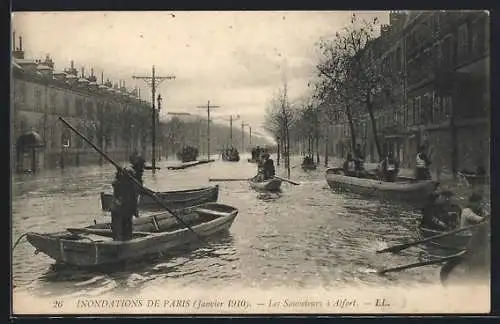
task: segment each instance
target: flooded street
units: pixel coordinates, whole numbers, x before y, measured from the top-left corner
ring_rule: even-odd
[[[34,254],[35,250],[24,238],[13,251],[13,281],[16,290],[27,290],[31,293],[40,295],[85,293],[91,295],[123,289],[135,293],[172,284],[187,287],[224,287],[235,284],[264,289],[275,287],[308,288],[320,287],[327,288],[400,285],[412,286],[422,283],[438,283],[438,266],[427,266],[381,276],[374,273],[376,269],[407,264],[430,258],[424,247],[417,246],[395,254],[376,254],[376,250],[392,245],[418,239],[417,225],[420,215],[392,205],[383,205],[377,201],[363,199],[355,195],[337,194],[327,187],[324,166],[310,172],[302,171],[297,158],[292,165],[291,179],[302,183],[298,187],[283,182],[281,194],[261,194],[250,189],[247,182],[220,182],[219,202],[237,207],[240,211],[229,232],[206,243],[193,246],[183,252],[164,256],[160,259],[135,264],[113,273],[93,272],[77,269],[55,269],[53,261],[43,254]],[[99,197],[101,191],[110,192],[115,169],[108,165],[42,171],[35,175],[14,175],[12,182],[12,223],[13,243],[25,232],[53,232],[110,220],[109,214],[102,212]],[[215,184],[208,178],[251,178],[256,172],[256,165],[248,163],[244,155],[238,163],[220,161],[177,171],[167,170],[166,165],[175,161],[159,162],[161,169],[153,176],[150,171],[145,171],[145,186],[160,191],[192,188]],[[282,166],[277,172],[283,177],[286,173]]]

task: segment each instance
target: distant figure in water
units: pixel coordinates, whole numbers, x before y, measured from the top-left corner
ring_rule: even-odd
[[[135,177],[134,171],[129,169],[118,169],[116,175],[116,177],[112,184],[113,188],[113,198],[111,206],[111,225],[113,240],[122,241],[130,240],[132,237],[132,220],[134,215],[138,218],[137,207],[137,200],[138,192],[136,183],[129,177]]]
[[[431,162],[429,158],[425,152],[425,148],[424,146],[420,146],[416,156],[416,172],[415,176],[416,180],[431,180],[430,168]]]

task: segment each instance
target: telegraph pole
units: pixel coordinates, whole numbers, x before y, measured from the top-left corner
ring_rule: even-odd
[[[248,126],[249,128],[249,144],[251,148],[252,146],[252,128],[249,124]]]
[[[206,106],[197,106],[197,108],[200,108],[207,109],[207,152],[208,160],[210,160],[210,109],[218,108],[221,106],[210,105],[210,101],[208,101]]]
[[[162,81],[175,79],[175,76],[172,75],[163,77],[155,75],[155,67],[153,64],[152,69],[152,76],[132,76],[133,79],[140,79],[146,81],[147,85],[151,87],[152,91],[152,167],[153,173],[155,173],[156,167],[156,121],[155,96],[156,88]]]
[[[241,151],[243,155],[244,152],[244,128],[245,126],[249,126],[249,124],[245,123],[243,122],[245,121],[242,121],[241,126],[242,141],[241,145],[242,143]]]
[[[230,125],[230,142],[231,148],[233,145],[233,121],[235,121],[239,119],[240,117],[239,115],[233,116],[231,114],[229,119]]]

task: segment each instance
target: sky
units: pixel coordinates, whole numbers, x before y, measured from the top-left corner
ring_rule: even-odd
[[[43,59],[48,53],[55,62],[55,71],[61,71],[68,67],[73,59],[78,72],[83,66],[87,75],[92,67],[100,82],[101,72],[114,83],[123,80],[128,88],[138,86],[141,90],[141,98],[151,100],[151,90],[143,80],[134,80],[132,76],[151,76],[153,64],[158,76],[175,76],[175,80],[166,80],[160,83],[158,91],[163,98],[161,118],[167,117],[166,112],[183,112],[206,115],[206,110],[197,107],[209,103],[220,107],[212,111],[213,122],[221,123],[231,115],[240,115],[239,124],[243,119],[255,132],[264,133],[262,125],[269,100],[286,78],[291,99],[307,96],[311,89],[306,85],[316,76],[317,50],[316,43],[323,37],[331,37],[344,26],[348,24],[352,12],[344,11],[271,11],[263,12],[174,11],[170,12],[36,12],[13,13],[12,28],[17,38],[22,35],[25,57]],[[388,22],[388,12],[373,12],[355,12],[364,18],[378,17],[383,24]]]

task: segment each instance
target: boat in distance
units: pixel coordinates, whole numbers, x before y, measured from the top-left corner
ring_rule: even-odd
[[[144,217],[135,220],[133,226],[133,236],[131,240],[125,241],[117,241],[112,239],[112,234],[109,223],[105,224],[98,224],[82,228],[68,229],[62,232],[52,233],[27,233],[27,240],[38,251],[55,260],[56,263],[83,267],[94,267],[115,264],[125,261],[139,260],[149,255],[154,255],[195,241],[230,229],[239,210],[231,206],[217,203],[208,203],[201,206],[185,209],[180,212],[182,219],[194,230],[196,234],[181,224],[169,213]]]
[[[219,185],[203,187],[200,188],[160,192],[156,193],[157,197],[163,201],[170,209],[180,209],[212,202],[217,202],[219,193]],[[163,210],[163,207],[148,195],[142,194],[139,199],[138,209],[143,210]],[[111,203],[113,197],[111,193],[107,193],[101,192],[100,196],[101,200],[101,208],[105,211],[110,211]]]
[[[419,208],[424,207],[428,202],[428,197],[437,187],[439,183],[432,180],[418,180],[406,178],[400,178],[394,182],[388,182],[374,179],[353,177],[344,175],[341,168],[331,168],[326,171],[326,181],[331,189],[342,192],[350,192],[364,196],[372,197],[376,197],[383,201],[395,201],[404,203]]]

